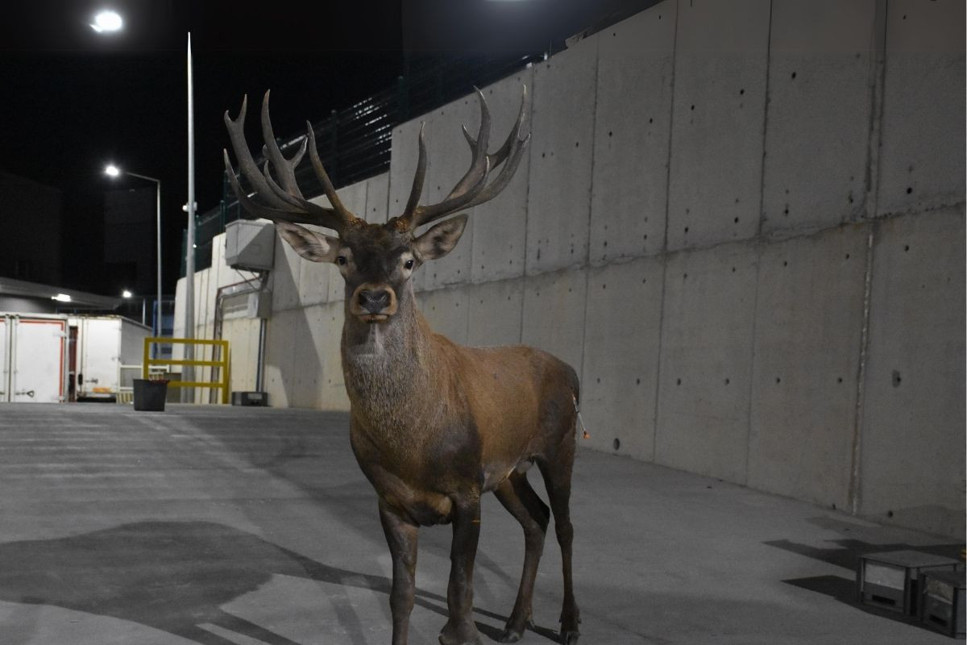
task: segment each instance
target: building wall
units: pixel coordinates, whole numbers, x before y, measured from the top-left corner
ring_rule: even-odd
[[[582,376],[586,446],[727,480],[881,520],[961,536],[965,518],[964,177],[964,4],[958,1],[870,0],[737,0],[730,2],[668,0],[588,38],[540,64],[484,89],[494,115],[496,141],[515,118],[523,82],[532,96],[527,122],[533,138],[514,180],[499,198],[476,209],[460,245],[445,259],[424,267],[416,279],[422,310],[437,330],[460,342],[486,345],[523,342],[550,350],[571,363]],[[342,282],[334,268],[302,262],[280,241],[271,278],[273,307],[266,338],[265,386],[274,405],[346,409],[338,355]],[[438,201],[457,180],[470,159],[458,128],[476,126],[477,104],[471,95],[395,129],[390,172],[340,191],[348,207],[373,222],[401,212],[412,180],[420,122],[425,120],[430,160],[424,199]]]
[[[62,280],[62,194],[59,190],[16,175],[0,172],[0,221],[3,225],[3,233],[0,237],[0,276],[45,284],[60,284]],[[42,235],[36,231],[43,231]]]

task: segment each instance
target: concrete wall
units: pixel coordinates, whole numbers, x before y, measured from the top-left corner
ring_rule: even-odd
[[[529,150],[509,188],[495,201],[476,208],[462,243],[448,258],[425,267],[416,279],[423,311],[435,328],[460,342],[485,345],[524,342],[550,350],[571,363],[583,377],[583,416],[591,436],[584,445],[938,533],[961,536],[965,518],[964,401],[964,4],[958,0],[823,0],[805,3],[800,0],[667,1],[584,40],[546,61],[485,89],[499,141],[516,114],[522,82],[531,90]],[[342,319],[341,280],[333,268],[302,262],[280,242],[272,278],[273,316],[268,322],[265,386],[274,405],[345,409],[337,347]],[[419,120],[395,129],[390,173],[340,191],[349,208],[375,222],[402,211],[413,175]],[[474,128],[479,116],[472,96],[425,115],[430,161],[425,199],[440,199],[470,160],[458,127]]]

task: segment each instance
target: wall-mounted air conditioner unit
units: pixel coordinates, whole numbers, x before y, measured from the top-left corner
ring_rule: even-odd
[[[237,270],[260,271],[267,271],[273,269],[275,241],[274,225],[270,222],[263,220],[237,220],[226,225],[225,248],[225,257],[226,263],[229,267]]]

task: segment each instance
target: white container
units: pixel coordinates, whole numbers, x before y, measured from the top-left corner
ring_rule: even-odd
[[[70,319],[71,327],[77,329],[75,346],[76,360],[74,374],[75,394],[76,400],[90,400],[103,399],[116,401],[121,393],[133,392],[133,379],[141,377],[144,338],[151,336],[151,328],[119,316],[77,316]]]
[[[68,371],[68,317],[59,315],[0,313],[0,402],[63,402],[67,399]]]

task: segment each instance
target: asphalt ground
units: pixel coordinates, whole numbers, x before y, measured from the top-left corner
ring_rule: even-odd
[[[389,644],[391,631],[388,598],[391,564],[377,515],[375,495],[358,469],[349,447],[347,414],[300,410],[168,404],[166,412],[135,412],[130,406],[107,404],[1,404],[0,409],[0,642],[4,645]],[[581,449],[573,472],[572,517],[575,529],[575,590],[582,614],[582,644],[833,644],[910,645],[959,642],[900,616],[857,603],[854,570],[860,554],[906,548],[958,558],[963,545],[941,537],[881,526],[836,511],[633,460]],[[475,579],[475,617],[486,642],[498,633],[513,605],[523,558],[523,534],[516,523],[489,494],[485,497]],[[416,606],[412,614],[410,644],[434,643],[445,621],[450,527],[421,529]],[[554,643],[562,595],[559,548],[550,529],[533,599],[536,630],[525,633],[523,644]],[[536,468],[528,475],[543,497]]]

